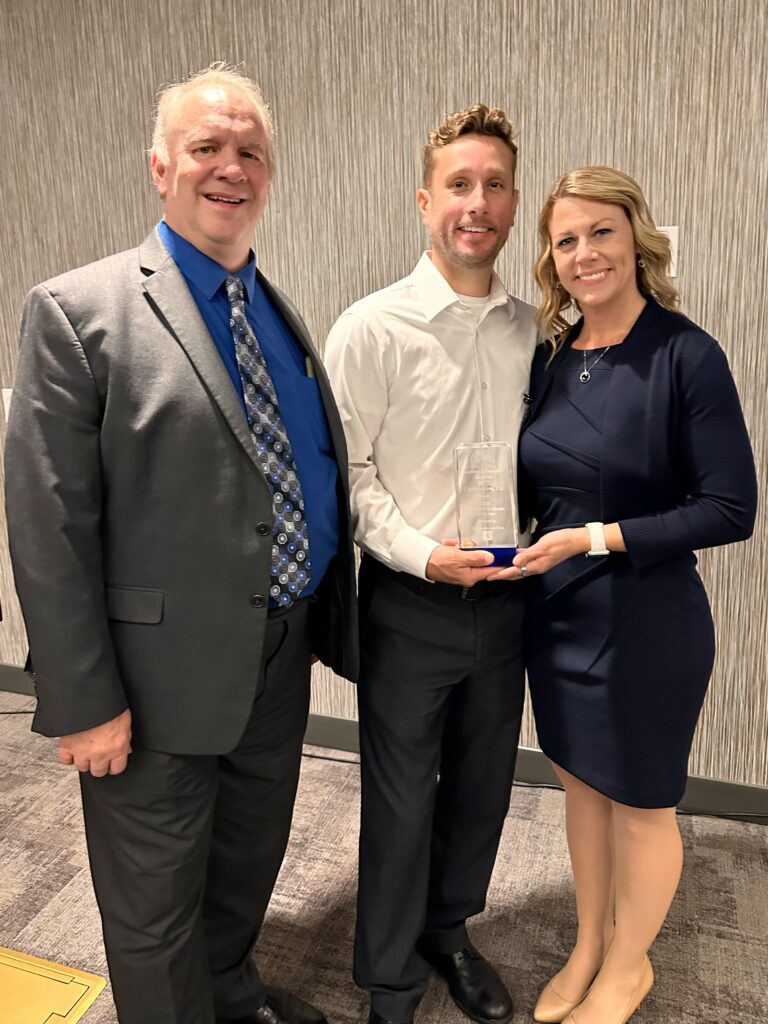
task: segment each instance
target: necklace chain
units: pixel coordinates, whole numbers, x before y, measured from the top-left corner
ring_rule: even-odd
[[[602,351],[590,366],[587,365],[587,350],[583,350],[583,369],[579,375],[579,380],[583,383],[589,382],[591,378],[591,371],[606,354],[611,346],[610,345],[605,347]]]
[[[610,348],[621,342],[627,333],[626,329],[607,345],[590,366],[587,363],[587,355],[588,349],[583,349],[583,368],[579,374],[579,380],[583,383],[589,382],[591,378],[591,371],[607,353]]]

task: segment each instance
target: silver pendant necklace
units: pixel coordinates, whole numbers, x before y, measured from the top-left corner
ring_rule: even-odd
[[[583,369],[579,375],[579,380],[583,383],[589,382],[591,378],[591,371],[606,354],[611,346],[608,344],[590,366],[587,365],[587,350],[583,350]]]

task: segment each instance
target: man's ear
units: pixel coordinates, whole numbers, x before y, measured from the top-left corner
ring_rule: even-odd
[[[429,209],[431,198],[429,191],[425,188],[422,187],[417,190],[417,200],[423,221],[426,223],[429,213]]]
[[[153,180],[156,188],[159,194],[164,199],[168,190],[166,174],[167,170],[167,166],[162,160],[154,149],[151,154],[150,163]]]

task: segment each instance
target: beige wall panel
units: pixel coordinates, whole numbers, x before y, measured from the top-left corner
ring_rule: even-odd
[[[680,283],[684,310],[722,341],[741,392],[759,466],[762,503],[756,541],[704,555],[700,566],[712,600],[720,645],[715,673],[696,739],[691,767],[698,774],[768,786],[768,619],[766,610],[765,491],[768,363],[765,320],[768,81],[768,6],[759,0],[470,0],[459,6],[436,0],[313,0],[185,1],[114,0],[4,1],[0,10],[0,45],[4,61],[0,126],[5,143],[2,217],[3,273],[0,282],[0,386],[12,383],[20,302],[30,285],[62,270],[137,243],[159,215],[142,152],[148,144],[155,88],[219,58],[241,61],[261,82],[279,125],[279,172],[256,250],[263,268],[295,298],[320,342],[337,315],[354,299],[407,273],[424,245],[414,202],[421,143],[440,115],[478,100],[501,105],[521,125],[521,209],[512,241],[500,262],[500,274],[520,296],[535,302],[532,278],[536,214],[547,184],[566,168],[589,162],[611,163],[639,177],[659,223],[680,225]],[[24,656],[24,630],[11,591],[7,549],[0,544],[0,584],[7,619],[0,631],[0,660],[18,664]],[[354,689],[323,670],[317,672],[314,709],[324,713],[355,717]],[[535,734],[527,712],[522,741],[534,746]]]

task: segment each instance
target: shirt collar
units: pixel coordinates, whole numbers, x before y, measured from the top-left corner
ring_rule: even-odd
[[[169,227],[165,221],[161,220],[158,225],[158,232],[165,246],[184,276],[193,284],[211,301],[230,274],[228,270],[196,248],[193,244]],[[247,300],[252,302],[256,285],[256,266],[255,255],[251,249],[247,264],[236,275],[243,283]]]
[[[460,296],[456,293],[431,260],[428,252],[424,252],[414,270],[411,277],[419,302],[428,321],[433,320],[438,314],[451,305],[461,301]],[[495,272],[492,275],[488,309],[505,304],[510,321],[515,318],[516,312],[514,303]]]

